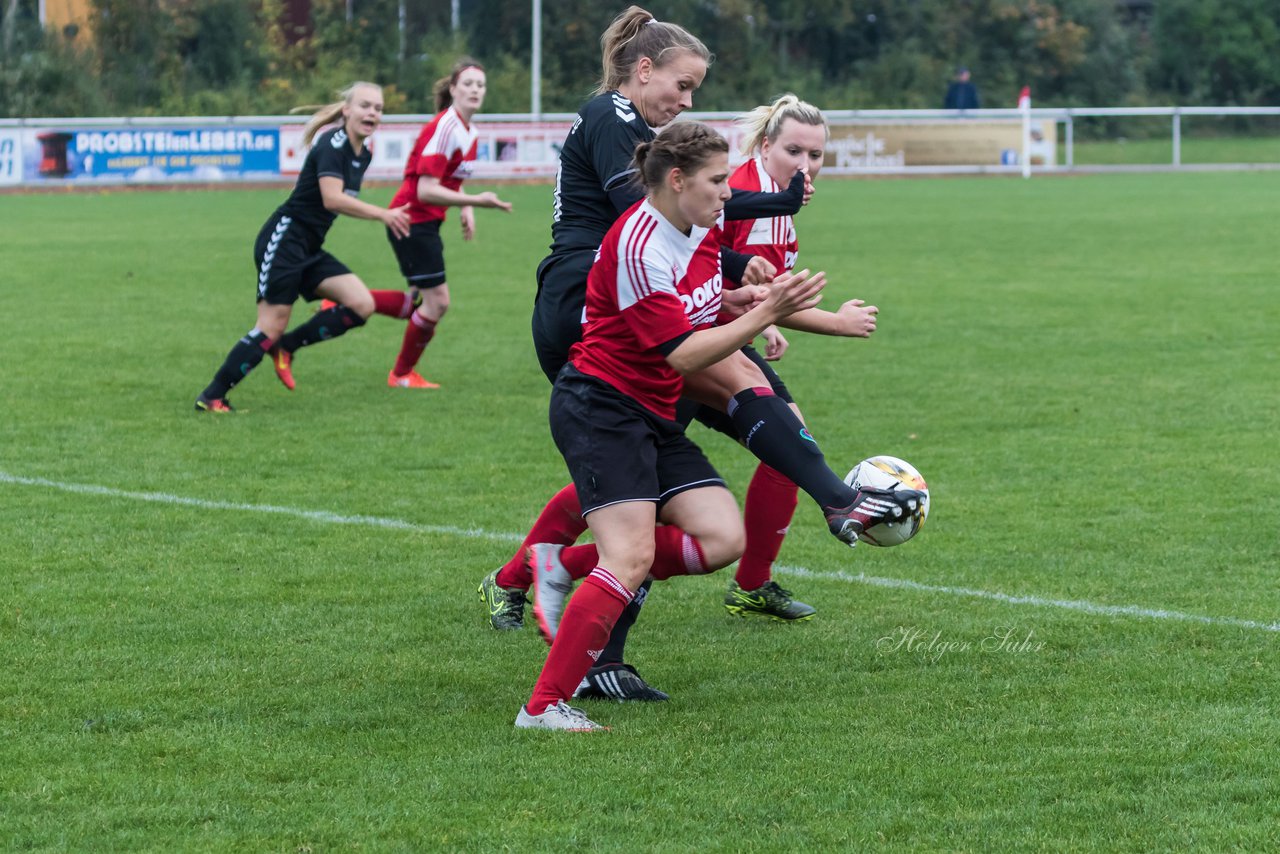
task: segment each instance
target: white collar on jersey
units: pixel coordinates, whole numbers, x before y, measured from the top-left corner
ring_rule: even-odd
[[[779,186],[768,173],[763,163],[761,155],[757,153],[754,160],[760,183],[761,191],[766,192],[779,192],[781,188]]]
[[[682,246],[691,252],[697,248],[705,238],[710,229],[692,225],[690,233],[687,235],[667,219],[663,213],[651,204],[650,200],[646,197],[640,210],[655,217],[659,224],[659,228],[663,230],[667,239],[675,245]]]

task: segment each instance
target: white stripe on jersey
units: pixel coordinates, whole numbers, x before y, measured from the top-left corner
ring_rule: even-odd
[[[449,159],[457,153],[466,154],[477,135],[474,127],[467,128],[451,105],[440,119],[435,131],[423,147],[422,155],[442,155]]]
[[[646,200],[625,223],[618,242],[617,301],[620,312],[658,291],[677,296],[676,283],[685,276],[691,261],[708,230],[695,226],[687,237],[673,226]]]
[[[796,241],[796,237],[793,218],[788,215],[754,220],[746,240],[746,245],[771,245],[784,246]],[[781,188],[767,172],[759,155],[753,160],[761,192],[779,192]]]

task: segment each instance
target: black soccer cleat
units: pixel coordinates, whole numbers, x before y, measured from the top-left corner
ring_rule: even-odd
[[[669,700],[669,695],[648,685],[639,675],[635,667],[627,664],[608,664],[591,667],[572,697],[582,699],[603,699],[621,702],[627,701],[660,702]]]
[[[831,534],[851,547],[856,546],[860,534],[869,528],[880,523],[905,518],[918,510],[925,495],[920,490],[904,489],[886,489],[863,487],[857,491],[854,501],[844,508],[823,508]]]

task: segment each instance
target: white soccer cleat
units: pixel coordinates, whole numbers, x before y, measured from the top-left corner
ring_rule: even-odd
[[[572,707],[561,700],[547,707],[543,713],[536,715],[530,714],[523,704],[515,721],[515,727],[522,728],[554,730],[572,732],[587,732],[608,731],[609,728],[591,721],[581,710]]]
[[[542,543],[531,546],[529,550],[528,563],[533,582],[534,602],[533,610],[541,634],[548,644],[554,641],[567,600],[573,589],[573,579],[559,558],[563,545]]]

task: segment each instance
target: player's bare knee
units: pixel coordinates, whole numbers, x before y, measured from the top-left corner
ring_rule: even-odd
[[[375,311],[375,304],[372,295],[367,292],[353,297],[349,300],[344,302],[347,307],[359,315],[363,319],[367,320]]]
[[[739,518],[737,526],[730,522],[709,532],[699,535],[697,539],[702,551],[707,570],[712,571],[722,568],[739,559],[745,548],[745,532]]]

